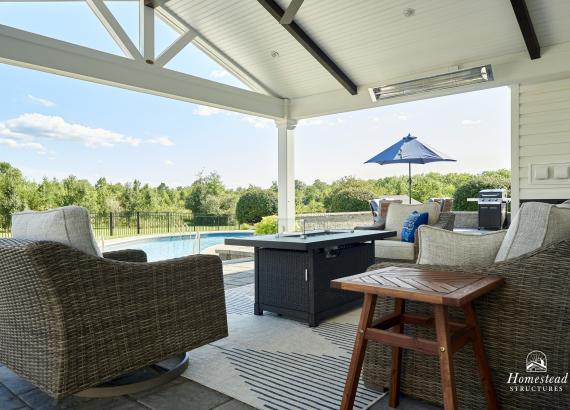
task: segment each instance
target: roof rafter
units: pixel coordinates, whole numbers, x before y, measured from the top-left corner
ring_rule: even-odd
[[[173,58],[187,45],[198,35],[194,30],[189,30],[184,33],[177,39],[157,57],[154,64],[162,67],[166,64]]]
[[[86,0],[86,2],[96,16],[126,56],[138,60],[142,60],[143,58],[140,52],[111,12],[102,0]]]
[[[351,94],[357,95],[357,86],[331,58],[310,38],[298,24],[293,21],[289,24],[281,24],[335,79]],[[281,22],[285,12],[281,8],[274,0],[257,0],[278,22]]]
[[[521,31],[529,54],[531,59],[537,59],[541,57],[540,45],[537,37],[534,28],[525,0],[511,0],[511,4]]]
[[[291,0],[291,2],[285,11],[280,21],[280,23],[284,25],[287,24],[291,24],[304,1],[305,0]]]

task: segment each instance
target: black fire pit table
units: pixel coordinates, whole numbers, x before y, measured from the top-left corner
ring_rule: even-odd
[[[244,238],[226,238],[224,244],[255,247],[255,296],[254,315],[262,315],[265,310],[307,322],[311,326],[317,326],[320,321],[356,307],[362,303],[362,295],[330,288],[331,280],[364,272],[367,268],[375,263],[374,248],[374,241],[395,236],[395,231],[348,230],[326,231],[308,231],[304,234],[293,234],[267,235]]]

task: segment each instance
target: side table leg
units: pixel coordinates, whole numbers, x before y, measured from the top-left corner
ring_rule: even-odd
[[[397,407],[399,403],[400,380],[402,357],[402,347],[392,347],[391,368],[391,378],[389,402],[389,406],[393,408]],[[395,304],[394,313],[400,314],[404,313],[405,307],[405,303],[403,299],[395,299]],[[402,322],[394,327],[394,333],[402,333],[404,327]]]
[[[439,354],[441,383],[445,410],[455,410],[457,407],[457,403],[453,362],[453,356],[450,347],[450,336],[448,322],[448,316],[447,307],[442,305],[434,305],[435,326],[437,335],[437,340],[439,347]]]
[[[475,356],[479,370],[481,380],[489,410],[494,410],[499,408],[499,406],[493,384],[492,374],[485,351],[483,342],[475,312],[472,304],[470,303],[462,307],[467,325],[473,328],[473,338],[472,343]]]
[[[350,364],[340,408],[342,410],[351,410],[353,407],[366,349],[367,341],[364,336],[365,331],[370,325],[372,321],[376,304],[377,296],[370,294],[365,294],[359,323]]]

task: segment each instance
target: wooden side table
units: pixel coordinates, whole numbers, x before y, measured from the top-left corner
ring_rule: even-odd
[[[468,343],[472,343],[489,409],[497,409],[498,405],[483,342],[472,302],[479,297],[505,284],[504,278],[459,272],[431,271],[423,269],[419,266],[410,268],[389,267],[331,281],[331,287],[364,293],[364,301],[353,352],[340,409],[350,410],[353,406],[368,339],[392,346],[391,377],[389,405],[395,408],[398,404],[402,354],[403,348],[439,356],[441,381],[445,409],[457,409],[457,403],[452,355]],[[438,340],[429,340],[403,334],[403,324],[409,324],[435,327]],[[378,296],[395,298],[395,311],[374,322],[372,321]],[[405,300],[427,303],[433,305],[434,316],[405,312]],[[465,322],[449,320],[448,315],[448,306],[463,308]]]

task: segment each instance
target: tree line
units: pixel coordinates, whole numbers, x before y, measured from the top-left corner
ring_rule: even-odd
[[[93,184],[87,180],[71,175],[61,180],[45,178],[39,182],[26,179],[20,170],[5,162],[0,162],[0,225],[6,227],[12,213],[26,209],[42,210],[69,205],[85,206],[92,214],[106,214],[112,212],[191,212],[196,215],[211,215],[234,214],[238,208],[238,219],[244,214],[242,222],[251,223],[258,222],[262,216],[276,212],[277,186],[275,182],[267,189],[251,186],[233,189],[226,187],[218,173],[200,173],[189,186],[170,187],[163,183],[154,187],[136,180],[125,183],[113,183],[102,177]],[[368,209],[368,199],[384,195],[408,194],[407,175],[368,180],[346,177],[330,183],[317,180],[310,184],[299,181],[295,181],[296,197],[296,209],[298,213],[358,211]],[[464,173],[452,173],[448,174],[430,173],[413,176],[412,197],[423,202],[432,197],[454,197],[459,192],[465,198],[476,195],[479,189],[498,187],[510,188],[510,170],[497,170],[475,175]],[[456,198],[457,209],[467,209],[473,205]],[[242,197],[242,204],[237,206]]]

